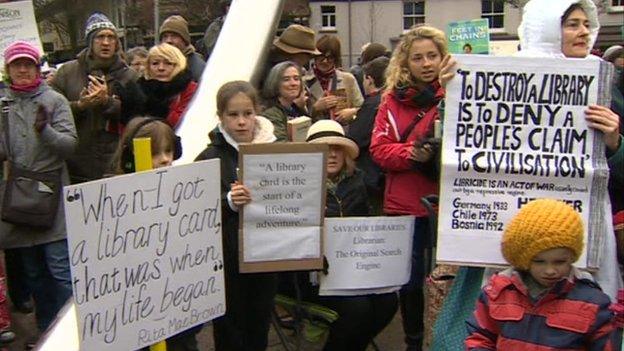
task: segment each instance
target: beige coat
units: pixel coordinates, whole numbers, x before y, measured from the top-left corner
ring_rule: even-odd
[[[359,108],[363,103],[364,99],[360,91],[355,78],[351,73],[341,71],[337,69],[336,74],[337,79],[336,86],[336,90],[344,89],[346,91],[347,105],[348,109],[354,107]],[[310,96],[309,106],[313,106],[317,100],[324,96],[324,92],[318,80],[314,74],[304,76],[304,80],[308,88]],[[326,111],[316,111],[312,108],[311,113],[313,120],[325,119],[329,119],[331,115]],[[330,87],[334,84],[330,81]]]

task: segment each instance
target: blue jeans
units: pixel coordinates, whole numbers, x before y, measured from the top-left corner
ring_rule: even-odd
[[[33,293],[33,298],[36,310],[35,314],[37,325],[39,331],[45,331],[55,318],[58,312],[72,295],[72,288],[67,243],[66,239],[53,242],[34,246],[15,249],[21,258],[24,269],[25,279],[25,283]]]

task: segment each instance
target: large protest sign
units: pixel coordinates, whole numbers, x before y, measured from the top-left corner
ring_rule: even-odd
[[[32,1],[27,1],[21,1],[4,3],[0,3],[0,52],[2,52],[12,43],[18,40],[23,40],[29,42],[38,48],[43,53],[36,21]],[[0,67],[4,67],[4,57],[0,55]]]
[[[476,19],[474,20],[451,22],[447,25],[447,35],[449,52],[455,54],[461,53],[484,54],[489,54],[489,41],[490,43],[488,20],[486,19]],[[471,50],[468,52],[464,51],[467,46]]]
[[[349,295],[341,291],[362,290],[362,294],[368,294],[378,292],[386,292],[385,288],[401,286],[409,280],[410,275],[414,216],[397,216],[395,217],[360,217],[326,218],[324,236],[324,254],[328,262],[328,275],[320,274],[320,295]]]
[[[133,350],[152,344],[191,327],[225,314],[225,301],[221,239],[220,166],[217,159],[175,167],[170,167],[65,187],[65,208],[74,298],[77,310],[78,328],[81,350]]]
[[[458,66],[457,74],[447,87],[446,107],[444,125],[438,250],[437,261],[477,265],[504,264],[500,249],[500,238],[505,225],[522,205],[535,198],[556,198],[567,202],[580,213],[584,221],[587,247],[577,264],[582,267],[596,267],[601,239],[606,231],[604,224],[604,203],[606,199],[607,168],[601,135],[588,127],[585,118],[586,105],[607,103],[610,68],[597,60],[582,60],[488,57],[469,55],[456,55]]]
[[[290,143],[286,144],[241,145],[239,152],[240,179],[250,189],[252,201],[241,209],[239,243],[241,243],[239,259],[241,272],[252,272],[315,269],[322,268],[321,241],[325,202],[325,159],[328,146],[319,144]]]

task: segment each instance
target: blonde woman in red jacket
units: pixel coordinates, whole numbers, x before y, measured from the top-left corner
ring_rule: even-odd
[[[386,181],[384,197],[384,213],[388,215],[416,215],[412,257],[412,270],[410,280],[401,290],[400,303],[407,350],[422,350],[423,316],[424,250],[427,244],[428,228],[427,212],[419,200],[424,196],[438,193],[439,187],[435,162],[437,150],[436,143],[431,140],[433,136],[434,122],[438,117],[437,105],[444,96],[444,91],[438,80],[442,60],[447,54],[447,45],[444,32],[430,26],[418,26],[407,32],[396,48],[388,65],[386,84],[387,90],[382,99],[375,121],[370,148],[370,152],[374,161],[386,172]]]

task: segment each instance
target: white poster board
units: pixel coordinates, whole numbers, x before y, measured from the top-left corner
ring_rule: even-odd
[[[32,1],[21,1],[0,3],[0,53],[1,53],[12,43],[18,40],[27,41],[35,46],[43,53],[39,34]],[[0,67],[4,67],[4,56],[0,55]]]
[[[371,293],[371,289],[401,286],[408,282],[410,277],[414,216],[397,216],[395,217],[357,217],[325,218],[324,254],[328,262],[328,275],[320,274],[320,295],[344,294],[334,292],[338,290],[366,290],[366,293]]]
[[[210,160],[181,166],[164,168],[64,187],[67,229],[74,298],[77,310],[78,330],[81,350],[133,350],[156,343],[189,328],[225,314],[225,303],[221,237],[220,160]]]
[[[294,260],[321,260],[321,234],[324,216],[325,146],[310,144],[289,145],[285,144],[267,144],[241,148],[242,182],[250,189],[252,201],[244,206],[241,218],[242,238],[242,256],[241,265],[273,261],[288,262]]]
[[[585,225],[585,243],[592,247],[592,240],[604,233],[603,225],[607,170],[603,143],[600,135],[588,127],[585,118],[586,105],[604,102],[604,85],[610,83],[599,60],[583,60],[455,55],[458,62],[456,75],[447,87],[444,125],[437,261],[475,265],[505,265],[500,249],[500,240],[504,227],[522,205],[536,198],[553,198],[565,201],[579,212]],[[587,246],[576,265],[583,267],[595,267],[597,252],[593,250],[589,261]]]

